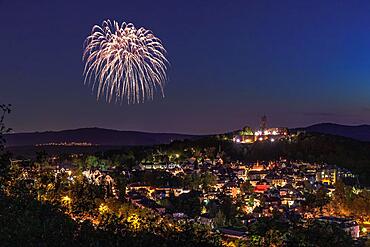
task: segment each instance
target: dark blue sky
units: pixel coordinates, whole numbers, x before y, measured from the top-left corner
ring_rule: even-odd
[[[139,130],[159,132],[209,133],[226,131],[248,125],[257,126],[261,115],[267,114],[270,125],[294,127],[329,121],[346,124],[370,123],[370,1],[238,1],[196,0],[179,1],[175,0],[109,1],[0,0],[0,102],[13,104],[13,111],[7,123],[16,131],[52,130],[94,126],[128,130]],[[169,80],[165,90],[166,98],[156,97],[154,101],[138,105],[118,105],[97,101],[88,86],[83,85],[81,54],[84,40],[94,24],[99,24],[107,18],[130,22],[150,29],[161,38],[167,49],[171,66],[168,72]]]

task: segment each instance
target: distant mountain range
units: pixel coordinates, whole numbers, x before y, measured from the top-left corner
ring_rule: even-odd
[[[341,136],[354,139],[361,141],[365,141],[369,142],[370,140],[370,125],[361,125],[353,126],[343,125],[331,123],[319,123],[321,124],[317,124],[303,128],[298,128],[294,130],[304,130],[307,132],[314,133],[320,133],[334,135]]]
[[[89,143],[93,145],[110,146],[123,146],[144,145],[167,144],[174,140],[195,139],[202,137],[201,135],[191,135],[171,133],[153,133],[134,131],[123,131],[100,128],[80,128],[80,129],[56,131],[37,132],[27,133],[15,133],[5,135],[6,143],[6,147],[33,146],[41,144],[42,145],[50,143]],[[320,123],[308,127],[292,129],[293,130],[304,130],[311,133],[319,133],[328,134],[346,137],[362,141],[370,141],[370,125],[349,126],[330,123]]]
[[[198,138],[201,136],[183,134],[161,133],[153,133],[133,131],[123,131],[99,128],[81,128],[81,129],[53,131],[26,133],[14,133],[5,135],[6,143],[6,147],[27,146],[42,145],[50,143],[89,143],[94,145],[115,146],[147,145],[164,144],[170,143],[172,141],[176,140],[193,139]]]

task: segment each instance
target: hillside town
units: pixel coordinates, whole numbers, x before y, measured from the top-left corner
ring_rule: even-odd
[[[94,207],[102,215],[114,210],[117,205],[112,205],[112,200],[128,203],[133,207],[172,222],[192,222],[208,229],[211,233],[220,235],[225,243],[233,243],[233,241],[251,241],[250,226],[255,225],[261,219],[271,219],[277,217],[287,223],[295,221],[304,228],[313,222],[320,222],[337,227],[345,232],[354,241],[362,241],[368,237],[367,233],[370,228],[369,207],[365,198],[365,205],[361,202],[349,209],[338,202],[341,191],[350,190],[351,195],[369,196],[369,189],[359,184],[357,175],[348,170],[334,165],[314,163],[285,159],[244,162],[227,158],[222,148],[200,148],[196,146],[180,150],[155,148],[139,162],[135,161],[130,165],[115,160],[113,155],[109,159],[91,155],[73,154],[63,160],[59,156],[49,157],[45,155],[39,163],[25,160],[11,160],[11,168],[18,171],[17,182],[24,181],[32,186],[45,188],[38,194],[41,201],[56,201],[66,208],[66,213],[76,220],[91,220],[94,224],[101,225],[101,219],[88,212],[78,213],[81,209],[73,209],[74,202],[83,199],[75,197],[68,189],[79,180],[98,187],[101,191],[100,199],[92,198],[93,205],[88,206],[93,213]],[[65,188],[56,194],[55,189],[61,182]],[[47,184],[40,179],[43,175],[50,177]],[[270,138],[266,140],[267,144],[271,142]]]
[[[34,156],[27,158],[4,151],[1,157],[0,182],[0,208],[9,229],[23,229],[19,232],[38,230],[32,225],[43,224],[42,231],[32,234],[45,236],[43,242],[52,244],[54,240],[47,227],[55,229],[54,224],[59,226],[55,236],[64,235],[74,243],[91,246],[122,243],[129,243],[133,246],[146,246],[150,243],[157,243],[153,246],[170,246],[174,244],[185,246],[363,246],[369,245],[370,217],[370,191],[368,182],[360,172],[366,156],[355,148],[359,161],[352,159],[353,164],[348,165],[346,146],[358,145],[341,139],[295,131],[290,132],[285,128],[267,128],[267,117],[262,117],[260,127],[254,131],[248,127],[229,133],[190,140],[175,141],[169,144],[128,147],[91,153],[79,153],[80,147],[69,153],[47,154],[43,146],[37,146],[38,150]],[[53,221],[46,225],[44,215],[54,215],[46,220]],[[55,149],[60,146],[51,144]],[[17,236],[23,242],[23,236]]]

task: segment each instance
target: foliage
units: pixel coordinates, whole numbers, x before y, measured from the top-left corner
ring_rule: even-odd
[[[37,172],[33,174],[30,170],[26,178],[23,169],[17,169],[12,171],[10,180],[7,180],[4,192],[0,194],[0,222],[2,226],[0,230],[0,240],[3,246],[20,246],[24,245],[31,246],[115,246],[119,245],[142,246],[218,246],[219,242],[217,236],[211,236],[209,229],[195,223],[189,222],[182,224],[174,222],[147,209],[141,209],[130,203],[120,201],[106,194],[104,190],[104,186],[91,183],[81,175],[77,175],[72,181],[67,173],[58,175],[55,179],[49,172]],[[180,198],[178,206],[184,205],[189,200],[200,205],[198,193],[191,198]],[[192,204],[193,208],[188,207],[189,211],[201,208]]]
[[[165,171],[158,170],[154,170],[152,171],[138,171],[132,174],[133,176],[130,181],[131,182],[137,182],[144,183],[151,186],[164,187],[180,187],[183,183],[181,178],[173,175],[172,174]]]
[[[237,206],[235,205],[230,197],[225,195],[220,195],[219,200],[220,198],[220,210],[224,216],[225,218],[225,224],[228,225],[234,225],[236,222],[237,224],[236,217],[238,212],[237,210]]]
[[[326,189],[323,187],[322,186],[319,190],[314,193],[307,192],[304,194],[305,200],[302,205],[307,211],[311,211],[317,208],[321,210],[319,211],[322,211],[323,207],[329,203],[330,202],[330,198],[328,197]]]
[[[197,190],[201,189],[208,190],[213,186],[216,184],[217,180],[216,176],[208,172],[206,172],[201,174],[195,173],[186,175],[183,179],[183,186],[190,189]]]
[[[200,226],[196,226],[192,224],[186,224],[181,232],[175,232],[171,229],[158,224],[157,228],[167,232],[156,234],[148,228],[139,233],[130,230],[126,224],[119,218],[113,215],[109,215],[104,218],[98,226],[93,226],[91,222],[85,221],[79,223],[62,213],[58,208],[47,203],[42,203],[32,199],[20,200],[5,196],[1,194],[0,199],[0,238],[1,246],[130,246],[134,247],[147,246],[218,246],[218,239],[210,237],[208,231]],[[126,207],[121,209],[126,213],[126,209],[131,211],[136,209],[130,209]]]
[[[251,194],[254,190],[254,188],[248,179],[247,181],[246,181],[240,185],[241,192],[245,194]]]
[[[4,122],[5,116],[5,115],[10,113],[11,111],[10,109],[11,105],[0,104],[0,184],[4,183],[2,182],[3,178],[8,174],[10,167],[10,160],[11,154],[8,152],[4,152],[4,147],[5,141],[4,134],[8,133],[11,129],[6,127]]]
[[[53,246],[58,243],[62,246],[66,246],[72,244],[74,233],[77,229],[77,227],[73,220],[68,217],[51,205],[41,203],[35,200],[19,200],[19,198],[14,199],[0,194],[0,223],[2,227],[0,229],[0,242],[5,246]]]
[[[172,196],[170,199],[171,203],[173,206],[173,211],[178,212],[182,212],[189,216],[193,218],[199,216],[201,212],[200,192],[193,190],[188,193],[184,193],[180,195],[177,197]]]
[[[249,231],[250,246],[326,246],[334,246],[338,247],[353,246],[353,241],[349,235],[342,230],[338,225],[312,220],[306,223],[290,221],[289,219],[285,219],[280,216],[276,216],[272,218],[261,218],[250,226]]]
[[[365,189],[361,189],[357,190],[352,187],[344,185],[340,180],[336,184],[336,189],[333,196],[333,199],[329,205],[328,204],[329,209],[333,210],[336,214],[350,216],[354,216],[358,218],[366,220],[370,220],[370,191]]]
[[[11,111],[10,107],[12,106],[10,105],[0,104],[0,152],[3,151],[5,140],[3,135],[9,132],[11,129],[6,127],[4,121],[5,115],[10,113]]]

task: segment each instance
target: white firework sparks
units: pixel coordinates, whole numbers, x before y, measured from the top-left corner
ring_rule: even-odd
[[[131,23],[126,24],[124,21],[120,26],[119,22],[107,20],[102,23],[102,26],[95,25],[85,42],[85,49],[83,55],[83,59],[85,63],[84,73],[85,77],[85,83],[92,83],[93,91],[96,87],[98,100],[104,94],[108,103],[113,100],[122,102],[126,99],[128,103],[138,103],[143,102],[147,99],[153,99],[156,88],[160,89],[162,96],[164,96],[164,85],[166,81],[166,73],[168,61],[165,56],[166,51],[164,48],[160,39],[154,36],[152,32],[142,27],[138,29]]]

